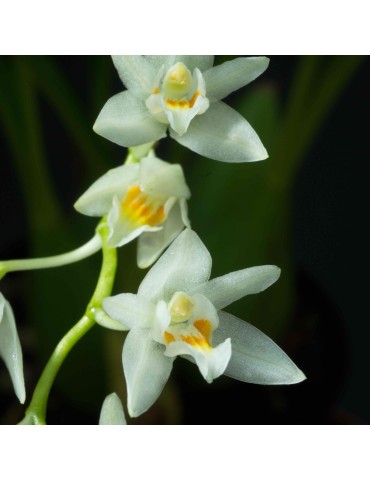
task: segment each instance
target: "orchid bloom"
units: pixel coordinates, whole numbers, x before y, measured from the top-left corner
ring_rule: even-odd
[[[244,269],[210,280],[211,264],[210,254],[195,232],[185,229],[147,274],[140,286],[137,294],[122,294],[107,298],[103,301],[103,308],[113,321],[122,325],[122,329],[130,330],[125,341],[122,357],[128,392],[128,409],[131,416],[135,417],[146,411],[157,399],[170,375],[175,356],[182,355],[196,363],[203,377],[210,383],[222,373],[242,381],[260,384],[291,384],[301,382],[306,377],[285,353],[268,337],[251,325],[221,310],[223,308],[246,295],[263,291],[277,280],[280,274],[279,268],[268,265]]]
[[[106,397],[103,403],[100,415],[99,421],[99,425],[127,425],[126,420],[124,412],[121,401],[116,393],[112,393]]]
[[[113,56],[113,61],[119,75],[127,90],[117,94],[109,99],[101,111],[93,127],[95,132],[119,145],[127,147],[143,144],[164,138],[168,128],[170,136],[182,145],[197,153],[216,160],[228,162],[246,162],[266,159],[268,155],[258,136],[248,122],[238,113],[220,100],[252,81],[266,70],[269,60],[265,57],[241,57],[212,68],[213,56],[187,55],[183,56]]]
[[[23,360],[22,353],[13,312],[9,303],[0,292],[0,356],[4,361],[8,369],[14,388],[16,394],[20,402],[23,404],[26,396],[25,391],[23,368]]]
[[[108,244],[115,247],[124,245],[140,235],[138,246],[138,264],[140,268],[145,268],[151,265],[160,255],[167,246],[172,242],[185,226],[190,227],[187,211],[186,201],[190,196],[190,191],[186,184],[181,166],[177,164],[170,164],[161,160],[151,154],[141,159],[140,163],[127,164],[111,170],[97,180],[78,200],[75,204],[75,208],[81,213],[92,216],[107,216],[107,221],[110,231],[108,239]]]

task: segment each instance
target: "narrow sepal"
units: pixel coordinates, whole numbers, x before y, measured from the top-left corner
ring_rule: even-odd
[[[241,88],[251,82],[260,75],[267,69],[269,63],[269,59],[261,56],[262,57],[243,57],[232,60],[212,68],[203,74],[206,85],[206,96],[212,100],[219,100],[227,96],[231,93]]]
[[[220,322],[219,327],[214,333],[214,342],[221,342],[227,338],[231,338],[232,348],[232,355],[229,363],[226,369],[225,374],[238,380],[251,383],[267,385],[288,384],[293,384],[301,382],[306,378],[303,373],[280,347],[269,337],[250,324],[220,310],[219,315]]]
[[[157,399],[161,393],[170,375],[172,369],[173,359],[169,358],[164,355],[164,346],[153,340],[150,330],[145,329],[133,328],[128,334],[124,345],[122,358],[127,387],[128,401],[128,410],[131,417],[137,417],[149,409]]]
[[[206,296],[214,305],[218,309],[222,309],[241,298],[248,295],[258,293],[266,289],[278,280],[281,271],[278,267],[271,265],[266,265],[248,268],[230,273],[220,277],[213,279],[197,288],[196,291]]]
[[[196,117],[192,120],[186,133],[180,136],[170,128],[170,135],[182,145],[199,154],[212,159],[225,162],[236,163],[258,161],[266,159],[268,155],[261,141],[256,133],[249,123],[238,113],[233,109],[222,102],[218,102],[211,104],[210,108],[203,114]]]
[[[207,281],[210,275],[212,262],[210,254],[196,233],[190,229],[185,229],[170,246],[154,266],[150,270],[140,285],[138,292],[143,297],[155,302],[161,299],[169,301],[173,293],[177,291],[186,291],[190,288],[195,287]]]
[[[144,102],[136,97],[129,91],[124,91],[110,98],[103,107],[93,127],[94,131],[105,138],[121,146],[128,147],[136,146],[159,140],[160,139],[166,137],[166,133],[167,125],[159,122],[154,119],[146,107]]]

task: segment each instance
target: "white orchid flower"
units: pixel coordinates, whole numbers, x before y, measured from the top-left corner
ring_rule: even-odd
[[[170,136],[184,146],[202,155],[216,160],[228,162],[246,162],[266,159],[268,155],[258,136],[248,122],[238,113],[220,100],[252,81],[267,69],[269,61],[266,57],[245,57],[234,59],[213,68],[213,56],[186,55],[184,56],[113,56],[113,61],[119,75],[127,90],[117,94],[109,99],[100,113],[93,128],[95,132],[119,145],[127,147],[143,144],[164,138],[168,128]]]
[[[99,425],[125,425],[127,424],[124,412],[121,401],[116,393],[112,393],[106,397],[103,403],[100,415],[99,421]]]
[[[20,402],[23,404],[26,398],[23,369],[23,360],[21,347],[16,327],[13,311],[9,303],[0,292],[0,356],[4,361],[11,377],[15,392]]]
[[[87,215],[102,217],[106,215],[109,228],[108,244],[115,247],[124,245],[140,235],[138,246],[138,264],[140,268],[145,268],[151,265],[160,255],[167,246],[172,242],[185,226],[190,227],[187,211],[187,205],[186,201],[190,196],[190,191],[186,184],[181,166],[177,164],[170,164],[159,159],[153,155],[149,155],[141,159],[140,163],[129,164],[118,167],[109,171],[95,182],[78,200],[74,206],[80,212]]]
[[[301,382],[306,377],[285,353],[268,337],[251,325],[221,310],[241,297],[263,291],[277,280],[280,274],[279,268],[268,265],[244,269],[210,280],[211,264],[210,254],[195,232],[185,229],[148,273],[141,284],[137,294],[122,294],[104,299],[103,307],[109,316],[129,331],[123,349],[123,364],[127,385],[129,414],[134,417],[143,413],[153,404],[160,394],[171,372],[175,356],[182,355],[196,363],[203,377],[210,383],[222,373],[242,381],[260,384],[291,384]]]

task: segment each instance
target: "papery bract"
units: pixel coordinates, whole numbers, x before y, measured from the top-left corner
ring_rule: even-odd
[[[99,425],[126,425],[126,420],[124,412],[121,401],[116,393],[112,393],[106,397],[103,403],[100,415],[99,421]]]
[[[195,362],[204,378],[209,382],[224,373],[243,381],[261,384],[292,384],[304,380],[305,376],[285,353],[268,337],[251,325],[219,310],[246,295],[258,293],[266,289],[278,279],[281,271],[276,266],[266,265],[242,270],[210,280],[211,264],[210,254],[195,232],[185,229],[148,273],[141,284],[137,294],[120,294],[104,300],[103,307],[110,316],[129,330],[123,349],[123,363],[128,393],[128,408],[131,416],[137,416],[146,411],[159,396],[171,372],[174,358],[181,354]]]
[[[143,144],[164,138],[168,129],[172,138],[197,153],[216,160],[228,162],[245,162],[263,160],[268,156],[266,151],[255,131],[243,117],[220,100],[236,90],[248,84],[266,70],[269,60],[265,57],[241,57],[212,68],[214,56],[113,56],[113,60],[122,81],[128,89],[108,99],[94,125],[95,132],[120,145],[128,147]]]

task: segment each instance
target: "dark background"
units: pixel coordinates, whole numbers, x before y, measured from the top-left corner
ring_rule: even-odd
[[[157,151],[159,158],[183,165],[192,194],[189,207],[192,225],[213,255],[213,276],[254,265],[275,263],[283,269],[280,281],[261,295],[243,299],[227,309],[270,335],[304,371],[308,379],[300,385],[277,387],[255,386],[223,377],[208,386],[194,366],[178,358],[170,381],[156,404],[134,423],[298,424],[367,423],[370,418],[367,347],[369,335],[368,294],[369,242],[368,223],[369,187],[369,97],[370,61],[361,57],[272,57],[268,70],[262,76],[226,100],[249,120],[260,136],[270,155],[267,161],[236,166],[207,159],[185,149],[169,138],[162,141]],[[106,99],[123,89],[109,57],[0,57],[0,215],[1,227],[0,246],[2,259],[55,254],[77,247],[92,235],[96,219],[80,216],[71,205],[98,176],[121,163],[127,151],[97,136],[91,128]],[[98,255],[79,264],[48,271],[13,273],[2,279],[1,290],[14,307],[24,356],[28,402],[40,373],[57,342],[84,311],[98,274]],[[102,400],[114,389],[126,404],[121,362],[122,335],[96,327],[75,348],[63,366],[50,396],[47,423],[97,423]],[[143,275],[135,265],[136,245],[120,248],[120,265],[114,292],[135,291]],[[24,408],[17,403],[4,363],[0,365],[0,423],[15,423],[21,419]],[[217,63],[230,59],[218,56]]]

